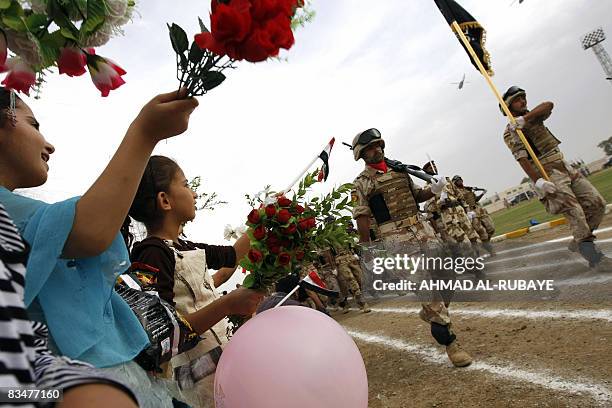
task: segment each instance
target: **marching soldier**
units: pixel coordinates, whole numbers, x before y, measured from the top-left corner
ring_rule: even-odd
[[[550,117],[553,107],[553,102],[543,102],[532,110],[527,109],[526,91],[516,86],[512,86],[505,93],[503,97],[505,103],[516,120],[516,124],[508,124],[504,132],[504,141],[522,168],[534,183],[537,192],[547,211],[552,214],[563,214],[567,220],[574,238],[570,245],[571,250],[578,251],[593,269],[598,272],[612,272],[612,260],[604,255],[594,242],[596,237],[593,232],[599,225],[604,216],[606,203],[603,197],[583,175],[568,164],[559,148],[560,142],[543,123]],[[533,151],[549,176],[549,181],[541,174],[516,132],[517,128],[522,130]]]
[[[461,198],[466,204],[468,208],[468,216],[474,229],[478,234],[484,248],[494,257],[494,249],[490,242],[490,240],[495,230],[493,222],[488,213],[478,202],[485,194],[487,190],[482,190],[480,194],[475,193],[476,188],[464,186],[462,178],[458,175],[455,175],[452,179],[453,184],[455,185],[461,194]]]
[[[339,249],[334,258],[338,275],[338,280],[344,282],[345,287],[352,293],[355,300],[364,314],[371,311],[367,302],[363,299],[362,290],[362,270],[350,247],[349,247]],[[348,312],[348,308],[345,308],[345,312]]]
[[[478,252],[477,246],[480,241],[478,235],[471,225],[463,207],[463,204],[458,189],[451,183],[447,183],[442,192],[431,199],[427,202],[426,207],[432,211],[439,212],[441,221],[438,224],[442,223],[447,234],[441,233],[443,240],[449,244],[452,249],[460,251],[463,256],[477,256]],[[422,169],[430,175],[437,175],[434,162],[430,160]]]
[[[374,217],[380,237],[392,247],[405,249],[409,246],[415,247],[418,252],[440,256],[445,253],[442,243],[435,235],[430,227],[418,217],[418,203],[423,202],[442,192],[447,180],[443,178],[437,179],[425,189],[414,185],[408,174],[390,168],[384,159],[384,149],[385,143],[377,129],[369,129],[356,135],[352,143],[355,160],[363,159],[366,165],[364,169],[354,181],[354,197],[356,201],[352,216],[356,219],[361,243],[367,245],[370,241],[370,217]],[[450,360],[457,367],[468,366],[472,360],[468,353],[461,349],[451,328],[451,321],[447,308],[451,299],[436,291],[429,303],[422,303],[421,318],[430,324],[432,335],[438,343],[445,346]]]

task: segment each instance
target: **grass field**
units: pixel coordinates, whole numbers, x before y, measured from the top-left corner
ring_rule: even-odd
[[[530,226],[529,221],[534,218],[540,223],[561,217],[558,215],[551,215],[546,212],[543,205],[536,199],[529,200],[531,201],[524,202],[507,209],[498,211],[491,214],[496,228],[495,235],[506,233],[521,228]],[[591,182],[600,192],[604,197],[608,203],[612,202],[612,168],[594,174],[588,178]]]

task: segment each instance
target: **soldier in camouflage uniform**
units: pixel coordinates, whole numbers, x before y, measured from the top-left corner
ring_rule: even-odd
[[[371,311],[367,302],[363,299],[362,290],[362,273],[360,265],[350,247],[339,249],[334,258],[339,281],[343,281],[348,290],[352,293],[355,300],[359,306],[363,313],[368,313]],[[348,312],[348,302],[345,309],[345,313]]]
[[[448,243],[451,248],[456,255],[475,257],[479,255],[477,247],[480,242],[478,235],[471,225],[463,207],[463,202],[460,197],[460,193],[452,183],[447,183],[441,193],[432,198],[425,204],[425,208],[433,213],[432,218],[436,218],[439,213],[439,220],[436,222],[439,227],[439,232],[444,242]],[[423,166],[423,170],[432,176],[437,174],[434,163],[431,161]]]
[[[543,102],[532,110],[527,109],[526,91],[514,85],[508,89],[502,98],[516,120],[516,124],[508,124],[504,132],[504,141],[525,172],[534,183],[537,192],[547,211],[552,214],[563,214],[567,220],[574,238],[570,245],[570,249],[577,250],[593,269],[598,272],[612,272],[612,259],[606,257],[594,243],[595,239],[593,232],[599,225],[604,216],[606,203],[603,197],[583,175],[571,167],[565,160],[559,146],[560,142],[543,123],[552,114],[553,102]],[[549,176],[550,180],[544,178],[531,158],[516,132],[517,128],[521,129],[535,154]]]
[[[455,175],[452,179],[452,181],[460,193],[460,199],[468,206],[468,216],[474,229],[478,234],[484,248],[494,257],[494,249],[490,242],[490,240],[495,230],[493,222],[488,213],[478,202],[484,195],[487,190],[483,191],[477,196],[473,188],[464,186],[462,178],[458,175]]]
[[[337,276],[337,271],[331,263],[332,259],[330,249],[319,253],[319,260],[316,264],[319,275],[329,289],[339,293],[339,302],[344,307],[348,293],[344,284],[341,284]],[[330,303],[336,305],[336,299],[331,297]],[[329,256],[325,255],[329,252]]]
[[[353,197],[356,202],[353,211],[353,216],[356,220],[361,243],[366,247],[370,241],[370,217],[374,217],[380,236],[390,248],[398,249],[397,254],[414,254],[414,248],[419,253],[424,253],[429,256],[442,256],[446,254],[443,244],[435,235],[430,227],[418,217],[418,203],[426,201],[442,191],[445,181],[442,177],[424,189],[414,185],[408,174],[388,167],[384,159],[384,142],[379,131],[375,129],[369,129],[356,135],[352,144],[355,160],[363,159],[367,167],[355,178]],[[449,358],[454,365],[460,367],[469,365],[472,360],[470,355],[461,349],[451,328],[451,321],[447,309],[450,299],[443,294],[435,292],[428,302],[422,303],[421,318],[430,324],[432,335],[438,343],[445,346]]]

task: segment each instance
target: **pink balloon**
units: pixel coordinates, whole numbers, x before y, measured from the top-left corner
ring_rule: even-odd
[[[322,313],[302,306],[284,306],[259,313],[236,332],[224,350],[215,373],[215,407],[220,408],[350,408],[368,408],[368,384],[364,362],[354,341],[336,321]]]

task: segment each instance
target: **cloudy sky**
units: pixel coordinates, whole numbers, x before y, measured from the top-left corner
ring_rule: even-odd
[[[517,184],[524,176],[501,139],[504,120],[486,83],[474,69],[432,0],[388,0],[375,2],[363,0],[313,0],[316,19],[296,33],[296,45],[286,54],[287,62],[241,63],[221,86],[202,98],[187,133],[157,146],[156,153],[174,157],[189,177],[201,175],[204,189],[231,203],[212,212],[201,213],[186,231],[193,240],[223,244],[223,225],[240,223],[248,211],[243,194],[256,192],[268,183],[278,190],[285,187],[333,135],[338,141],[331,156],[331,177],[318,191],[352,180],[363,167],[340,142],[350,142],[356,132],[372,127],[379,128],[387,142],[386,156],[421,166],[431,154],[444,175],[462,174],[466,184],[487,187],[491,193]],[[569,159],[581,158],[588,162],[604,156],[596,143],[612,135],[612,87],[592,53],[581,48],[579,38],[599,25],[612,36],[612,2],[579,0],[525,0],[520,6],[508,0],[464,0],[460,3],[485,26],[495,75],[494,80],[502,92],[513,83],[527,89],[529,106],[551,99],[556,107],[548,123]],[[197,14],[208,20],[209,3],[199,0],[139,1],[139,14],[125,33],[97,51],[115,60],[127,70],[126,85],[102,99],[88,77],[71,78],[49,75],[40,101],[30,101],[46,137],[56,146],[48,184],[30,193],[52,201],[83,193],[105,166],[140,107],[157,93],[176,89],[174,58],[167,35],[166,22],[177,22],[193,34],[197,29]],[[469,82],[461,91],[449,82],[459,81],[465,72]]]

